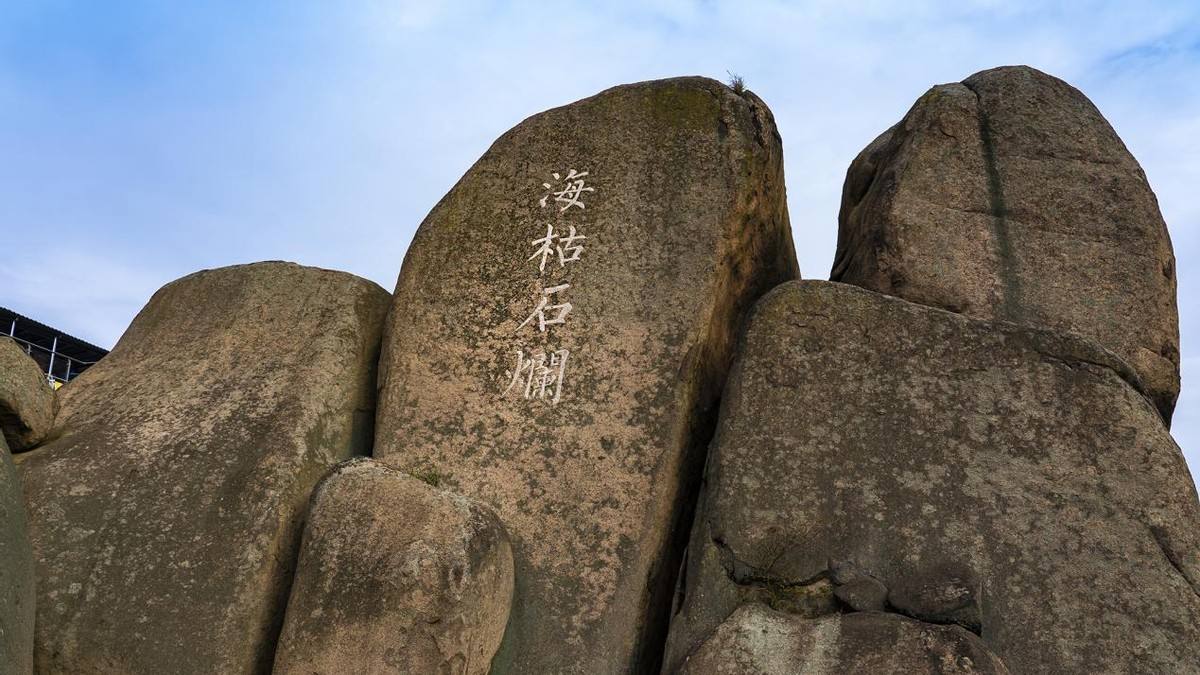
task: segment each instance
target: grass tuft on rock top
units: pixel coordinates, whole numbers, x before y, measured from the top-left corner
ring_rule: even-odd
[[[744,78],[738,74],[728,71],[726,72],[729,76],[728,85],[735,93],[740,95],[744,93],[746,90]]]

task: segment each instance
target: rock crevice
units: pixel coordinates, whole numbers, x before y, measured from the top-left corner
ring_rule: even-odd
[[[962,84],[976,97],[976,114],[978,121],[979,143],[986,172],[990,214],[996,258],[1000,266],[997,271],[1003,290],[1003,297],[998,316],[1007,320],[1017,322],[1022,320],[1022,282],[1008,220],[1008,210],[1003,179],[990,118],[977,91],[969,81]]]

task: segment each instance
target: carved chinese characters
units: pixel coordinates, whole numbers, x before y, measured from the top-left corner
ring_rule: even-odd
[[[505,393],[515,390],[526,399],[546,400],[556,405],[561,399],[570,351],[566,349],[540,349],[527,356],[523,347],[516,350],[516,364],[512,370]],[[568,225],[565,237],[552,223],[546,223],[545,236],[529,243],[537,249],[525,262],[536,261],[540,278],[546,274],[547,261],[556,256],[559,269],[580,260],[584,247],[582,243],[587,237],[578,233],[573,225]],[[532,327],[543,334],[554,324],[564,324],[574,306],[564,298],[570,287],[569,282],[543,288],[533,311],[517,328]],[[540,208],[546,208],[549,198],[553,195],[555,203],[564,203],[558,210],[564,216],[571,207],[586,208],[580,198],[583,192],[594,192],[594,188],[586,186],[584,179],[589,173],[569,169],[562,190],[547,193],[538,201]],[[547,190],[553,190],[554,186],[549,183],[542,183]],[[557,181],[561,174],[554,172],[553,176]]]

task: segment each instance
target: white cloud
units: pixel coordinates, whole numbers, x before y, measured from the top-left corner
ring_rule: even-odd
[[[5,289],[1,305],[100,346],[111,346],[154,292],[171,278],[152,273],[152,265],[130,265],[121,263],[108,256],[101,256],[73,249],[68,244],[58,249],[10,259],[0,269],[0,288]]]

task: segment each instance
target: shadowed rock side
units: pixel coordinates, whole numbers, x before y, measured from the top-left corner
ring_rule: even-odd
[[[52,423],[54,412],[54,394],[37,364],[11,339],[0,337],[0,467],[0,673],[27,674],[32,672],[35,612],[35,588],[33,562],[27,515],[20,482],[10,451],[29,449],[45,438]]]
[[[973,633],[1015,673],[1189,672],[1200,662],[1200,507],[1184,459],[1124,362],[1081,338],[1007,323],[976,320],[840,284],[798,281],[781,286],[758,303],[727,388],[668,643],[668,666],[680,665],[741,603],[756,601],[808,619],[841,612],[888,611],[929,623],[958,625]]]
[[[1028,67],[1006,67],[977,73],[960,84],[937,85],[919,99],[903,120],[858,154],[847,174],[842,200],[838,249],[831,279],[985,319],[1000,319],[1080,333],[1119,355],[1137,370],[1165,420],[1169,422],[1179,390],[1179,348],[1175,264],[1167,229],[1142,169],[1095,106],[1071,85]]]
[[[771,114],[758,98],[703,78],[681,78],[616,87],[590,98],[533,116],[501,137],[424,220],[406,256],[385,332],[375,457],[410,473],[437,476],[444,486],[493,506],[513,538],[518,583],[512,618],[494,669],[499,673],[570,672],[609,673],[653,669],[659,657],[672,580],[703,454],[740,317],[757,296],[798,273],[785,205],[780,141]]]
[[[755,603],[739,607],[685,663],[679,671],[680,675],[780,675],[786,673],[813,675],[875,674],[938,675],[963,674],[1008,675],[1008,671],[996,656],[985,647],[977,636],[957,626],[928,624],[895,614],[872,611],[830,615],[811,619],[773,610],[761,604]]]
[[[504,632],[513,592],[513,561],[507,535],[491,511],[467,498],[436,489],[419,480],[371,460],[361,459],[343,465],[321,484],[313,498],[273,673],[302,675],[348,673],[443,673],[486,675]]]
[[[0,430],[11,451],[16,452],[30,448],[41,442],[49,431],[54,415],[54,390],[50,388],[40,368],[17,343],[6,337],[0,337]]]
[[[0,674],[25,675],[32,673],[35,611],[35,588],[32,552],[28,529],[28,522],[19,480],[4,436],[0,436]]]
[[[164,286],[139,314],[111,354],[60,391],[55,441],[17,458],[30,514],[38,583],[36,666],[39,672],[102,673],[253,673],[269,670],[299,538],[302,513],[314,484],[335,463],[369,448],[378,341],[389,296],[376,285],[347,274],[282,263],[263,263],[199,272]]]

